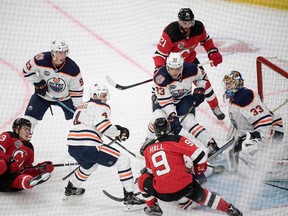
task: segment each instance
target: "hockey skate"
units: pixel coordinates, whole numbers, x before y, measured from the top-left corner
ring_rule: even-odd
[[[154,206],[151,207],[147,206],[144,208],[144,212],[148,215],[153,216],[161,216],[163,213],[162,209],[160,207],[156,201],[154,205]]]
[[[72,183],[69,180],[67,187],[65,187],[65,198],[64,196],[63,200],[66,200],[71,197],[80,197],[84,195],[85,191],[85,189],[84,188],[80,188],[74,187]]]
[[[217,117],[218,120],[223,120],[225,118],[225,114],[221,111],[219,107],[215,107],[217,108],[212,109],[213,114]]]
[[[34,186],[38,185],[45,182],[51,177],[51,173],[47,172],[44,172],[32,178],[28,181],[29,186],[33,187]]]
[[[230,216],[241,216],[244,214],[241,212],[235,207],[231,204],[230,205],[227,210],[227,215]]]
[[[132,192],[127,192],[124,187],[124,210],[127,211],[133,211],[141,209],[145,208],[144,207],[145,202],[144,200],[139,198]]]
[[[186,197],[182,197],[178,202],[178,207],[185,210],[190,206],[192,205],[193,201],[190,199]]]

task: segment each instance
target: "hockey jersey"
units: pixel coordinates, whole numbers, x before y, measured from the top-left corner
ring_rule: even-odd
[[[28,141],[21,141],[17,135],[15,133],[11,132],[3,132],[0,136],[0,159],[8,159],[9,161],[9,158],[14,157],[17,162],[18,166],[23,168],[26,166],[31,166],[34,161],[34,149],[32,144]]]
[[[51,52],[44,52],[37,55],[26,63],[26,65],[23,69],[24,77],[33,84],[34,83],[38,83],[43,79],[47,84],[49,93],[53,96],[60,100],[67,100],[71,98],[75,107],[79,105],[82,101],[83,91],[83,80],[78,65],[72,60],[68,56],[62,66],[58,68],[53,64],[52,59]],[[45,95],[46,96],[40,96],[46,100],[53,101],[49,96]]]
[[[172,79],[167,70],[166,66],[162,66],[154,76],[153,79],[153,90],[155,90],[155,94],[158,102],[161,107],[166,113],[168,115],[173,112],[177,113],[176,110],[175,104],[179,103],[179,101],[187,95],[192,94],[192,85],[194,81],[198,87],[204,88],[206,83],[206,73],[199,68],[195,64],[187,62],[184,62],[183,66],[182,77],[177,80]]]
[[[149,143],[144,149],[144,155],[147,169],[149,173],[153,174],[153,186],[158,193],[174,193],[182,189],[188,185],[193,181],[191,174],[187,172],[185,162],[183,158],[184,155],[190,157],[195,164],[199,163],[203,163],[208,159],[205,153],[192,142],[186,138],[182,136],[178,135],[169,135],[160,137],[156,140]]]
[[[237,130],[236,137],[245,135],[247,131],[250,132],[257,131],[261,134],[261,138],[263,142],[268,143],[273,129],[275,126],[278,130],[283,130],[283,123],[281,117],[273,114],[266,105],[260,98],[258,94],[250,89],[246,88],[241,88],[230,101],[229,110],[229,117],[233,125]]]
[[[80,104],[77,108],[74,114],[73,121],[73,125],[68,134],[67,143],[68,145],[81,146],[81,145],[86,146],[95,146],[98,148],[102,145],[103,141],[102,138],[103,134],[108,136],[115,137],[120,136],[120,131],[110,122],[110,118],[111,110],[109,105],[98,100],[91,99],[88,101]]]
[[[193,62],[196,57],[196,52],[195,50],[199,43],[204,47],[207,52],[211,49],[215,47],[213,41],[207,33],[203,24],[201,21],[196,20],[194,25],[191,29],[190,35],[183,35],[180,30],[179,26],[178,21],[173,22],[168,25],[164,30],[161,37],[160,41],[158,42],[157,49],[155,53],[153,58],[155,67],[159,67],[165,65],[167,58],[170,52],[181,52],[183,57],[186,62]]]

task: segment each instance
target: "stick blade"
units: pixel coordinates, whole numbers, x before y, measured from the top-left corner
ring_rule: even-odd
[[[106,80],[111,86],[116,87],[117,84],[113,81],[109,75],[106,75],[105,78]]]

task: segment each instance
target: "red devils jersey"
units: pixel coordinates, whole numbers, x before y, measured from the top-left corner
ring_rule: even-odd
[[[150,143],[146,146],[144,151],[144,155],[146,162],[146,166],[149,172],[153,174],[153,185],[155,189],[158,193],[173,193],[179,191],[185,187],[193,181],[191,174],[187,173],[183,155],[191,157],[192,161],[197,162],[205,159],[204,152],[200,149],[193,143],[185,137],[177,135],[166,135],[168,136],[159,137],[157,140]]]
[[[178,21],[173,22],[168,25],[164,30],[162,34],[161,38],[157,45],[157,49],[153,58],[154,60],[155,67],[159,67],[165,65],[167,56],[172,52],[181,52],[183,57],[186,62],[192,62],[196,59],[196,54],[195,49],[199,43],[204,47],[207,52],[215,46],[212,39],[208,35],[202,22],[196,20],[194,26],[192,26],[191,31],[189,35],[184,35],[180,32]]]
[[[0,158],[4,156],[3,155],[4,153],[6,158],[14,157],[19,165],[19,167],[31,166],[34,161],[34,151],[33,146],[30,142],[26,141],[23,142],[19,140],[18,136],[15,133],[11,132],[3,132],[0,136]]]

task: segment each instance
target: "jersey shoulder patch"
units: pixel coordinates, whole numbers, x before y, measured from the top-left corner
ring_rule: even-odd
[[[166,86],[172,82],[174,81],[168,73],[168,72],[165,65],[163,66],[162,66],[154,76],[153,79],[156,84],[162,87]]]
[[[251,89],[245,88],[243,88],[239,90],[235,95],[234,99],[232,103],[241,107],[244,107],[250,104],[254,99],[254,93]]]
[[[43,53],[38,53],[38,54],[34,56],[34,60],[36,65],[41,66],[48,67],[52,68],[53,67],[52,63],[52,59],[51,52],[41,52]]]

